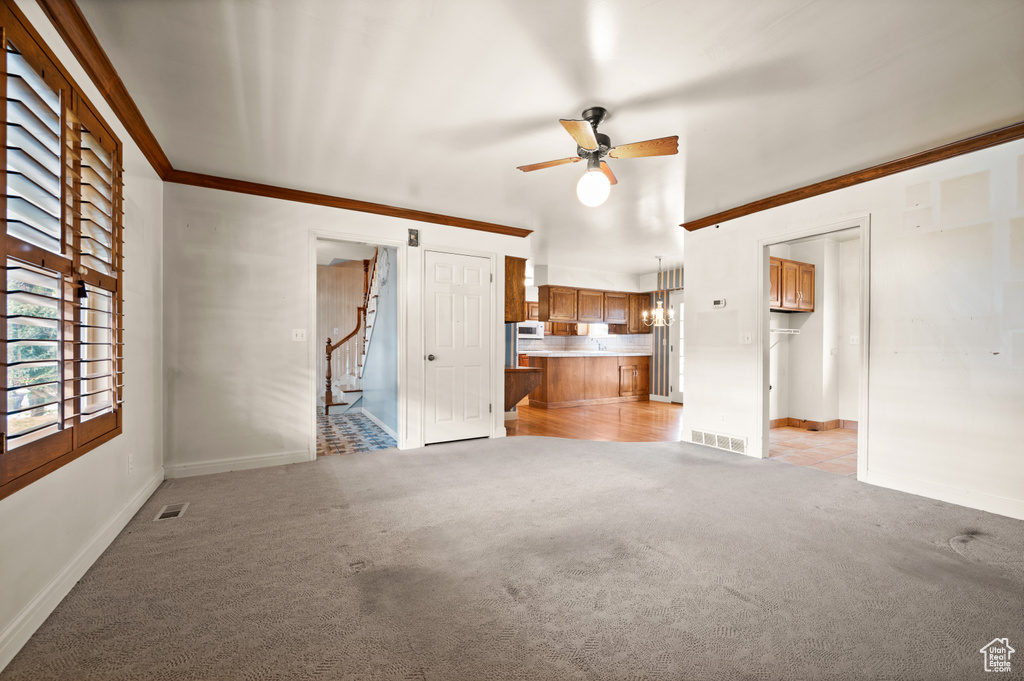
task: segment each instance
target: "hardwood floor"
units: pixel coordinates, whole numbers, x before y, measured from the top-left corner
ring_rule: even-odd
[[[683,405],[648,401],[643,401],[554,409],[542,409],[525,405],[518,406],[518,426],[506,429],[508,436],[544,436],[583,440],[629,442],[658,442],[682,440]]]

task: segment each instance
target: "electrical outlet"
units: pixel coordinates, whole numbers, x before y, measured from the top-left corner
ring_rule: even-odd
[[[333,330],[333,334],[336,338],[339,334],[339,328],[335,327]]]
[[[130,475],[133,472],[134,466],[134,455],[131,453],[129,453],[127,459],[128,457],[128,471]]]
[[[859,335],[851,335],[850,338],[850,344],[855,345],[859,345],[860,343],[860,339]]]
[[[720,417],[720,423],[724,424],[727,422],[727,418],[725,414],[721,414]]]
[[[752,332],[745,332],[740,334],[740,338],[739,342],[742,344],[752,344]]]
[[[306,341],[306,329],[293,329],[292,334],[292,340],[300,342]]]

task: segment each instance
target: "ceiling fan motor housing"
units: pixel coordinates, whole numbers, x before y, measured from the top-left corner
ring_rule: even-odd
[[[582,159],[588,162],[589,169],[595,169],[599,167],[600,159],[606,156],[612,147],[609,136],[597,132],[597,126],[607,117],[607,110],[601,107],[592,107],[583,112],[582,117],[590,123],[594,131],[595,137],[598,143],[598,148],[594,150],[588,150],[578,146],[577,149],[577,154]]]

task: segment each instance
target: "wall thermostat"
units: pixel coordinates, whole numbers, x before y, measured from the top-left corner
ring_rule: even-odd
[[[723,297],[722,299],[717,299],[713,300],[713,308],[726,308],[726,301]]]

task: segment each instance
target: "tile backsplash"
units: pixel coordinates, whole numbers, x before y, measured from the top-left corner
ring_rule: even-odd
[[[542,351],[563,351],[606,350],[612,352],[641,352],[647,354],[651,353],[653,348],[653,334],[637,334],[635,335],[613,335],[596,337],[584,336],[546,336],[542,339],[518,339],[518,353]]]

